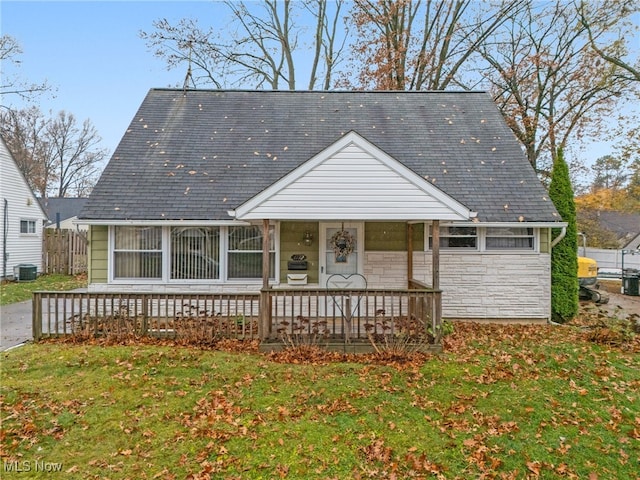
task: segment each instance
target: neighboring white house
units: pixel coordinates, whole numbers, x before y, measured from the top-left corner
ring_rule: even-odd
[[[22,264],[27,265],[35,265],[40,273],[42,268],[43,226],[47,217],[20,170],[2,138],[0,138],[0,200],[1,204],[0,237],[0,253],[2,261],[0,267],[0,278],[13,278],[15,268]]]

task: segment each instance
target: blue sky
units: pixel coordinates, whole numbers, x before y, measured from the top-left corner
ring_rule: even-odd
[[[103,139],[102,146],[113,152],[149,89],[159,87],[174,87],[183,85],[186,72],[182,69],[167,71],[164,62],[154,57],[139,36],[140,30],[153,31],[152,21],[165,17],[172,24],[185,17],[199,18],[202,25],[214,24],[223,25],[228,14],[223,5],[214,0],[186,1],[119,0],[103,1],[22,1],[1,0],[0,5],[0,33],[15,37],[23,49],[20,68],[16,71],[8,65],[2,65],[2,76],[16,72],[25,80],[32,82],[46,81],[56,89],[52,95],[38,97],[37,104],[42,111],[53,115],[62,110],[74,114],[80,123],[86,119],[91,121]],[[606,143],[583,145],[582,157],[589,163],[602,156],[613,152]],[[3,103],[16,109],[28,106],[16,98],[3,98]]]
[[[89,118],[103,139],[102,146],[113,152],[146,94],[150,88],[182,85],[187,71],[175,70],[168,73],[163,62],[148,52],[144,41],[139,38],[140,30],[152,31],[152,21],[165,17],[172,23],[184,17],[214,17],[226,14],[221,7],[211,0],[193,1],[69,1],[61,2],[11,1],[1,0],[0,5],[1,33],[16,37],[22,48],[21,65],[16,71],[3,64],[3,76],[14,72],[30,82],[46,81],[57,90],[52,95],[38,97],[37,104],[43,112],[57,114],[61,109],[73,114],[80,123]],[[28,106],[17,98],[6,97],[2,102],[19,109]]]

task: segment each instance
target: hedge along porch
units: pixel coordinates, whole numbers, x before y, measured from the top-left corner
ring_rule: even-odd
[[[79,217],[90,226],[90,292],[229,293],[326,288],[332,274],[335,287],[361,290],[363,277],[367,289],[406,289],[420,284],[442,290],[442,313],[449,318],[545,321],[549,318],[551,228],[563,225],[521,149],[488,94],[477,92],[306,92],[150,90]],[[351,249],[336,250],[331,238],[343,230],[355,239]]]

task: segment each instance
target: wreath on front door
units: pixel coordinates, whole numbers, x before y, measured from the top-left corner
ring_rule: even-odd
[[[348,255],[352,253],[354,249],[355,241],[354,237],[348,231],[344,230],[339,230],[331,237],[330,241],[330,245],[333,250],[335,255],[336,261],[341,262],[345,262]]]

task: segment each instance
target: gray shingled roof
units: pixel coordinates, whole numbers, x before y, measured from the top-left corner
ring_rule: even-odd
[[[50,223],[55,223],[58,213],[60,217],[60,222],[76,216],[80,213],[87,202],[89,198],[54,197],[56,198],[47,198],[45,199],[39,198],[40,203],[48,217]]]
[[[352,130],[477,213],[482,222],[560,221],[551,201],[489,95],[481,92],[377,92],[225,91],[153,89],[148,93],[79,217],[92,220],[230,220],[227,211],[240,205]]]

